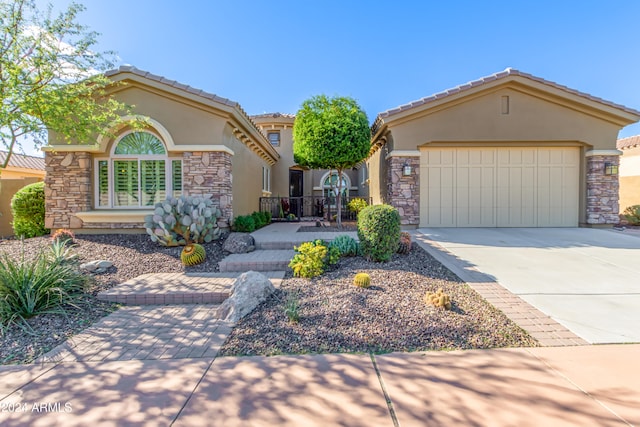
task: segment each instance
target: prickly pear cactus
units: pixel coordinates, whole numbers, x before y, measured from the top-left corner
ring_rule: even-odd
[[[182,263],[186,266],[191,266],[203,263],[206,257],[206,253],[203,246],[199,244],[187,244],[183,249],[181,253],[181,259]]]
[[[430,292],[427,292],[424,298],[425,304],[432,305],[438,308],[442,308],[447,310],[451,310],[451,301],[449,295],[445,294],[442,289],[438,289],[438,291],[434,293]]]
[[[192,242],[199,243],[207,243],[218,238],[220,234],[220,230],[217,225],[217,221],[221,214],[220,210],[214,205],[209,194],[204,196],[181,196],[177,198],[168,197],[165,201],[155,204],[154,214],[145,216],[145,228],[152,241],[156,242],[163,246],[174,246],[185,245]]]
[[[411,250],[411,237],[409,233],[407,232],[401,232],[400,235],[400,241],[399,246],[397,252],[401,254],[408,254]]]
[[[368,288],[370,285],[371,280],[369,274],[365,273],[360,273],[356,274],[353,281],[354,285],[363,288]]]

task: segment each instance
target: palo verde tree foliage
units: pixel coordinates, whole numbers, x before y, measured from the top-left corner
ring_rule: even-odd
[[[352,167],[367,157],[370,147],[370,135],[369,124],[366,114],[354,99],[347,97],[336,97],[330,98],[325,95],[319,95],[304,101],[296,116],[293,131],[293,147],[294,159],[299,165],[316,169],[335,169],[338,175],[337,224],[341,226],[341,209],[342,175],[344,170]]]
[[[6,167],[14,150],[19,146],[21,137],[28,136],[39,147],[46,142],[47,130],[53,131],[65,142],[76,141],[82,143],[95,141],[96,135],[108,133],[109,124],[117,123],[122,115],[128,112],[128,108],[123,104],[106,96],[106,88],[113,84],[102,72],[111,67],[112,52],[99,53],[93,50],[98,35],[76,21],[78,14],[84,10],[84,6],[74,3],[62,12],[55,14],[50,4],[44,12],[38,10],[34,0],[0,0],[0,147],[9,153],[0,166],[0,171]]]

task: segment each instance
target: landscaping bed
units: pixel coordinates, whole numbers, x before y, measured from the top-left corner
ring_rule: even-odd
[[[112,287],[125,281],[146,273],[214,271],[218,271],[218,263],[224,256],[221,248],[224,239],[203,245],[206,249],[207,257],[204,263],[191,267],[184,267],[180,260],[181,247],[165,248],[153,243],[146,234],[111,234],[109,235],[84,235],[76,236],[72,251],[79,255],[80,263],[96,260],[108,260],[114,263],[105,273],[94,275],[89,291],[82,299],[77,309],[69,306],[67,315],[55,314],[42,314],[27,320],[30,329],[14,325],[7,328],[4,334],[0,334],[0,364],[19,363],[28,363],[63,342],[70,336],[78,333],[99,319],[117,309],[116,305],[103,302],[95,298],[98,292]],[[0,240],[0,255],[6,254],[16,260],[23,256],[28,260],[34,259],[39,251],[48,249],[51,240],[48,235],[24,240]]]
[[[352,352],[376,352],[437,350],[529,346],[537,346],[537,342],[501,312],[495,308],[417,245],[413,244],[411,253],[407,255],[395,254],[388,263],[369,262],[361,257],[342,258],[338,264],[321,276],[311,279],[295,278],[289,273],[279,289],[264,303],[237,324],[221,350],[220,355],[228,356]],[[434,292],[441,289],[451,297],[453,309],[449,311],[425,305],[423,298],[427,291]],[[285,313],[285,306],[292,297],[297,298],[299,321],[292,324]],[[366,289],[353,286],[353,276],[360,271],[371,275],[371,287]]]

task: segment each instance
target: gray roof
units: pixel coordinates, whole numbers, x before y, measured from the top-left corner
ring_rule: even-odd
[[[637,135],[633,136],[620,139],[617,140],[617,144],[616,145],[618,149],[624,149],[633,148],[637,146],[640,146],[640,135]]]
[[[20,168],[37,170],[41,171],[45,171],[45,162],[44,158],[20,154],[13,152],[9,160],[8,166]],[[0,151],[0,164],[2,164],[6,158],[8,152],[4,151]]]
[[[635,110],[616,103],[610,102],[583,92],[578,91],[548,80],[512,68],[508,68],[503,71],[484,77],[432,95],[428,96],[380,113],[377,117],[372,128],[374,132],[378,129],[383,119],[419,106],[427,104],[468,90],[488,83],[506,78],[510,76],[517,76],[526,78],[566,92],[570,94],[579,96],[587,99],[607,106],[616,108],[635,115],[640,115],[640,111]]]

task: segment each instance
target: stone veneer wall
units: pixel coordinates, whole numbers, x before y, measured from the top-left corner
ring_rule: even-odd
[[[72,213],[90,210],[91,204],[91,155],[86,152],[62,152],[58,153],[48,152],[45,155],[46,172],[45,183],[45,226],[50,229],[65,228],[82,228],[82,222]]]
[[[218,222],[219,226],[225,228],[229,227],[229,220],[233,215],[232,204],[233,200],[232,193],[232,165],[231,154],[224,152],[183,152],[183,191],[185,195],[195,195],[212,194],[214,204],[220,208],[222,215]]]
[[[619,177],[617,174],[613,175],[605,175],[604,171],[605,167],[605,163],[619,164],[619,155],[591,155],[587,154],[587,189],[586,216],[587,224],[594,225],[615,224],[619,223]]]
[[[420,178],[419,174],[420,168],[420,159],[417,155],[413,157],[391,157],[387,162],[387,180],[388,184],[387,197],[388,203],[396,208],[399,212],[401,219],[401,225],[406,226],[418,226],[420,221]],[[412,168],[412,172],[410,176],[403,176],[402,171],[405,163],[408,163]]]

